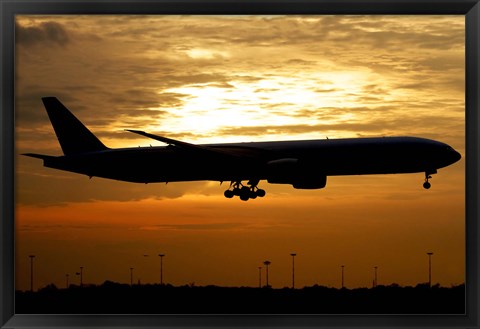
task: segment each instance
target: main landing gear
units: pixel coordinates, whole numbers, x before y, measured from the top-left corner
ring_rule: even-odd
[[[431,174],[434,174],[438,172],[435,170],[432,171],[426,171],[425,174],[425,182],[423,184],[423,188],[426,189],[430,189],[431,185],[430,181],[428,180],[432,178]]]
[[[247,201],[250,199],[255,199],[258,197],[264,197],[266,194],[265,190],[257,188],[259,181],[257,180],[250,180],[247,184],[248,186],[243,185],[240,180],[235,182],[233,180],[230,185],[230,188],[223,193],[226,198],[232,198],[235,196],[239,196],[242,201]]]

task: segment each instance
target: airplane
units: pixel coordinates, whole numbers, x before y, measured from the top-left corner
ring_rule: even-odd
[[[96,177],[139,183],[162,183],[189,181],[207,181],[230,182],[230,187],[223,193],[226,198],[237,196],[243,201],[266,196],[266,191],[257,187],[260,181],[265,180],[271,184],[290,184],[296,189],[318,189],[325,188],[328,176],[415,173],[425,173],[424,188],[428,190],[431,186],[429,181],[438,169],[448,166],[460,160],[462,155],[447,144],[434,140],[416,137],[386,137],[331,139],[207,144],[193,144],[133,129],[126,129],[126,131],[165,143],[167,146],[118,148],[114,149],[108,148],[55,97],[42,97],[43,103],[55,132],[64,155],[57,156],[29,153],[23,155],[43,160],[45,167]]]

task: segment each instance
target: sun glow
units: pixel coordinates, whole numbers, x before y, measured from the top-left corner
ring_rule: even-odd
[[[192,58],[197,59],[209,59],[222,58],[226,58],[228,57],[228,53],[229,52],[216,50],[199,48],[195,48],[186,51],[187,55]]]
[[[336,106],[347,107],[358,106],[355,102],[355,97],[368,82],[368,73],[355,72],[317,73],[303,74],[295,77],[285,76],[274,76],[270,77],[263,75],[254,82],[246,82],[241,79],[231,81],[221,86],[207,83],[186,85],[181,87],[162,90],[161,93],[183,94],[181,106],[169,108],[151,108],[151,110],[161,110],[173,114],[164,118],[160,125],[152,124],[145,128],[151,131],[173,132],[177,134],[188,133],[192,141],[199,142],[217,142],[221,134],[222,141],[245,141],[245,136],[229,136],[221,131],[225,128],[231,128],[266,127],[264,131],[259,130],[255,136],[250,136],[250,140],[278,139],[279,135],[274,137],[267,127],[279,127],[292,125],[333,124],[358,119],[353,113],[327,118],[314,117],[310,113],[321,113],[323,108],[331,108]],[[309,137],[304,132],[301,137]],[[312,137],[317,137],[317,133],[312,133]]]

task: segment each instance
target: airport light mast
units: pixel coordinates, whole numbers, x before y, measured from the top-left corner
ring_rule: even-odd
[[[258,267],[259,273],[259,288],[261,288],[261,284],[262,278],[260,277],[262,277],[261,273],[262,267],[260,267],[262,266]]]
[[[270,287],[269,284],[269,266],[271,263],[271,262],[267,260],[263,262],[266,267],[266,286],[267,288]]]
[[[292,253],[290,254],[292,257],[292,289],[295,289],[295,262],[294,258],[295,260],[296,253]]]
[[[433,252],[427,252],[427,254],[429,258],[429,288],[431,288],[431,257],[433,254]]]
[[[80,287],[83,287],[83,266],[80,266]]]
[[[163,285],[163,256],[164,258],[165,254],[160,254],[158,255],[160,258],[160,285]]]
[[[35,257],[35,255],[30,255],[28,256],[30,259],[30,291],[33,292],[33,260]]]

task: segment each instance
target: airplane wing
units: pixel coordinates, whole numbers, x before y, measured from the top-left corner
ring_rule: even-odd
[[[218,155],[230,157],[236,159],[243,159],[251,157],[244,154],[240,154],[236,152],[228,150],[221,149],[205,146],[193,144],[173,139],[165,137],[152,134],[137,130],[125,129],[127,131],[150,138],[156,140],[187,150],[210,154],[219,156]]]

